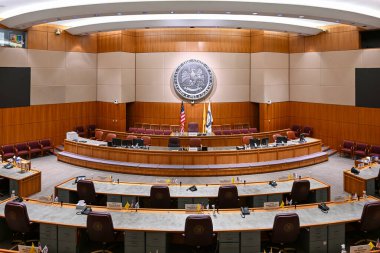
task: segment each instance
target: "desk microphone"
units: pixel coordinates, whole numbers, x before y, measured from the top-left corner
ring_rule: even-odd
[[[117,183],[119,184],[119,179],[117,179]]]

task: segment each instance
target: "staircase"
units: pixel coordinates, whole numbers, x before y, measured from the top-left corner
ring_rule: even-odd
[[[333,149],[332,149],[328,146],[322,145],[322,151],[327,153],[329,157],[330,156],[331,156],[337,153],[337,150]]]

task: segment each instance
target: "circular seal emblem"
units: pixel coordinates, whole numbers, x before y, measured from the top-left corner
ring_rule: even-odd
[[[194,59],[190,59],[180,64],[176,69],[173,76],[173,84],[174,88],[178,95],[187,100],[195,101],[206,97],[212,91],[214,79],[213,74],[211,70],[208,65],[199,60]]]

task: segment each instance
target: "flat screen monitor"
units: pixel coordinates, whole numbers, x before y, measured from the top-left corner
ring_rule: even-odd
[[[260,139],[256,138],[252,138],[254,139],[250,139],[250,146],[256,148],[260,146]]]
[[[128,147],[132,146],[132,140],[122,140],[122,146],[127,147]]]
[[[261,141],[261,145],[264,146],[268,146],[269,142],[269,138],[262,138]]]
[[[276,139],[276,143],[279,144],[286,144],[287,142],[287,137],[285,136],[278,136]]]
[[[113,138],[112,141],[112,145],[118,147],[120,147],[122,144],[122,140],[118,138]]]
[[[133,146],[144,146],[144,142],[143,139],[137,138],[138,139],[133,139],[132,142]]]

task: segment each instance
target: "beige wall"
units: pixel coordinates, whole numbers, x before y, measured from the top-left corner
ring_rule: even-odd
[[[130,102],[135,101],[135,53],[117,52],[111,52],[109,53],[98,53],[98,57],[97,90],[97,101],[110,102],[117,100],[121,103]]]
[[[290,55],[290,100],[294,101],[332,104],[345,105],[355,105],[355,68],[363,68],[380,67],[380,49],[368,49],[364,50],[340,51],[331,52],[299,53]]]
[[[250,100],[250,54],[246,53],[230,53],[208,52],[167,52],[163,53],[136,53],[136,101],[153,102],[177,102],[181,100],[172,89],[171,81],[172,75],[176,67],[181,63],[190,59],[198,59],[204,62],[213,70],[215,75],[216,85],[210,97],[211,101],[216,102],[238,102]]]
[[[283,53],[261,52],[259,53],[251,53],[251,92],[250,96],[252,102],[265,103],[270,100],[273,102],[289,101],[289,54]]]
[[[0,47],[0,67],[31,67],[31,105],[92,101],[96,101],[96,54],[68,52],[9,48]]]

